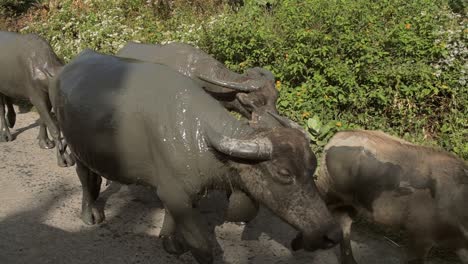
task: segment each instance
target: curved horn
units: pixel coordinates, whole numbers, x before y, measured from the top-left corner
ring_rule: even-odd
[[[269,139],[265,137],[261,137],[248,140],[238,139],[227,137],[211,130],[208,134],[209,142],[213,148],[220,152],[230,156],[246,159],[253,160],[268,160],[272,158],[273,147],[272,143]]]
[[[250,68],[246,70],[246,74],[249,75],[259,75],[266,79],[273,82],[275,81],[275,77],[273,73],[270,71],[264,68],[258,67],[253,67],[255,68]]]
[[[304,134],[307,139],[309,139],[309,141],[312,141],[308,132],[301,126],[295,122],[285,117],[278,115],[278,114],[267,111],[269,115],[270,114],[272,116],[280,123],[284,126],[287,127],[297,129]]]
[[[213,78],[203,75],[199,75],[198,78],[206,82],[226,88],[227,88],[239,91],[248,92],[257,90],[264,85],[264,81],[262,80],[252,80],[252,79],[245,82],[236,82],[221,80]]]

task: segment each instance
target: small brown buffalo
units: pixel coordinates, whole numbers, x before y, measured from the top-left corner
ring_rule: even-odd
[[[407,247],[407,263],[423,263],[430,249],[434,246],[444,246],[455,250],[463,263],[468,263],[468,211],[466,207],[468,200],[468,167],[466,162],[449,153],[426,147],[418,146],[378,131],[347,131],[337,133],[326,146],[317,184],[332,212],[338,217],[343,229],[344,239],[341,245],[342,263],[349,264],[356,263],[351,250],[350,235],[352,222],[351,216],[357,213],[378,224],[405,229],[409,235],[409,243]]]

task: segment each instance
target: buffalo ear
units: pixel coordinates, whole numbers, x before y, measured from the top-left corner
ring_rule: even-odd
[[[36,65],[35,66],[31,60],[29,62],[29,69],[33,80],[38,80],[43,81],[48,79],[48,72],[45,71]]]
[[[45,72],[38,68],[34,68],[32,74],[33,81],[34,80],[39,80],[43,81],[47,79],[48,78],[46,73]]]

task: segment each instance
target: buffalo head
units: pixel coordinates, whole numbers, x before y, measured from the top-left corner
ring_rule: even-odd
[[[268,208],[285,221],[294,227],[300,232],[292,245],[297,244],[307,250],[314,250],[320,248],[329,248],[340,242],[343,237],[339,225],[335,222],[319,194],[312,177],[317,166],[317,160],[309,146],[309,140],[300,130],[287,127],[277,127],[272,129],[257,132],[253,137],[245,139],[233,139],[214,133],[209,136],[209,140],[212,147],[226,155],[230,164],[237,170],[237,176],[231,179],[245,192]]]

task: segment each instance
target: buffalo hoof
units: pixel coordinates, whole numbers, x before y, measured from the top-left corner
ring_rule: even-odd
[[[351,256],[344,256],[344,257],[342,256],[341,264],[358,264],[355,259]]]
[[[303,238],[301,233],[300,233],[296,236],[297,237],[293,239],[291,243],[291,247],[293,251],[297,251],[303,249]]]
[[[1,134],[0,132],[0,142],[9,142],[13,140],[13,137],[9,131],[5,132],[4,130]]]
[[[70,167],[74,165],[75,164],[75,160],[73,156],[68,153],[64,152],[63,154],[59,155],[58,160],[58,166],[61,167]]]
[[[197,261],[198,263],[203,264],[212,264],[214,261],[213,254],[211,253],[207,253],[203,252],[203,253],[192,252],[192,253],[194,257]]]
[[[16,114],[9,112],[8,112],[6,121],[9,128],[13,128],[15,124],[16,120]]]
[[[98,224],[104,221],[105,217],[104,213],[103,211],[96,208],[97,207],[92,207],[91,210],[82,211],[81,218],[85,224],[89,225],[93,225]]]
[[[55,147],[55,143],[48,138],[44,139],[39,139],[39,145],[41,149],[51,149]]]
[[[409,260],[405,263],[410,264],[424,264],[424,260],[422,259],[412,259],[414,260]]]
[[[176,255],[178,256],[188,251],[188,248],[180,241],[174,236],[163,236],[162,239],[163,247],[166,252],[170,254]]]

